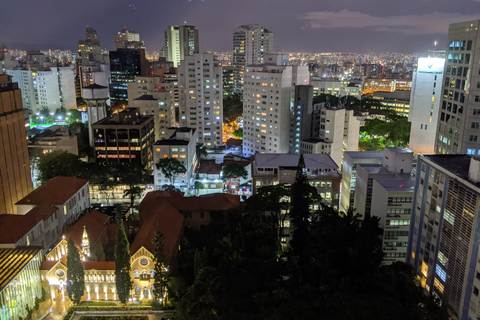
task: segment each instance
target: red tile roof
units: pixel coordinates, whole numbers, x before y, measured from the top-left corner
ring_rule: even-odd
[[[83,261],[82,263],[84,267],[85,270],[115,270],[115,262],[113,261]]]
[[[0,243],[7,244],[14,244],[24,236],[37,225],[39,221],[30,217],[26,215],[2,214],[0,217]]]
[[[107,224],[111,218],[95,210],[85,213],[81,219],[71,228],[66,237],[66,241],[72,239],[80,250],[83,236],[84,226],[87,232],[89,238],[90,248],[93,248],[96,244],[101,238],[103,234],[107,232]]]
[[[36,221],[45,220],[46,220],[58,210],[59,208],[55,206],[53,206],[49,204],[42,204],[35,207],[29,211],[26,215],[27,216],[28,216],[32,219],[36,219]]]
[[[240,204],[240,197],[236,195],[225,194],[221,193],[214,194],[210,194],[204,195],[197,197],[190,197],[184,198],[180,201],[174,204],[178,210],[183,211],[226,211],[235,208],[239,208]]]
[[[184,217],[176,208],[167,201],[161,201],[157,203],[156,208],[151,212],[143,223],[138,233],[130,247],[131,254],[133,254],[143,246],[153,253],[154,247],[152,240],[156,231],[160,231],[164,236],[164,252],[167,264],[171,266],[182,231]]]
[[[71,177],[56,177],[46,182],[28,195],[16,203],[18,205],[38,205],[42,204],[57,205],[62,205],[76,193],[81,188],[88,183],[88,180]]]
[[[223,164],[221,163],[216,163],[215,160],[200,160],[199,165],[195,171],[198,173],[211,174],[220,174],[221,170],[222,170]]]

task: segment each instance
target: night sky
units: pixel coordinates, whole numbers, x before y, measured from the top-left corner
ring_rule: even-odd
[[[444,47],[449,23],[480,19],[480,1],[452,0],[241,0],[32,0],[3,0],[0,9],[0,42],[5,42],[10,48],[47,48],[76,49],[77,40],[84,39],[87,24],[98,31],[102,48],[113,49],[113,34],[125,26],[139,33],[148,51],[159,50],[163,45],[165,28],[169,25],[188,24],[195,25],[200,32],[200,51],[232,51],[232,31],[241,24],[259,23],[274,32],[274,51],[303,52],[351,52],[380,51],[417,52],[430,48],[435,39],[439,42],[439,47]]]

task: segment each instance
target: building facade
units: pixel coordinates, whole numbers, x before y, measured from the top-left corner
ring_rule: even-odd
[[[416,70],[413,75],[412,87],[408,119],[411,124],[409,147],[416,153],[429,154],[435,153],[434,147],[435,143],[435,136],[439,114],[441,95],[440,85],[443,80],[443,76],[445,59],[441,57],[425,57],[418,59],[418,65]]]
[[[193,181],[192,180],[197,163],[196,148],[198,137],[195,129],[183,127],[179,128],[169,128],[168,132],[169,136],[169,139],[157,140],[153,146],[153,160],[155,165],[160,159],[169,158],[177,159],[184,165],[187,171],[176,178],[174,186],[178,189],[190,193]],[[154,179],[155,189],[157,190],[161,189],[163,185],[169,185],[172,183],[163,174],[161,170],[154,165]]]
[[[191,56],[196,53],[199,53],[199,32],[194,26],[184,25],[180,25],[176,26],[169,26],[165,31],[165,45],[163,49],[165,59],[166,57],[168,61],[173,62],[175,69],[179,66],[181,61],[187,56]]]
[[[141,116],[137,108],[129,108],[116,115],[108,117],[92,125],[94,140],[96,162],[133,162],[141,164],[148,168],[152,168],[153,162],[152,148],[155,136],[154,131],[154,120],[153,116]]]
[[[0,249],[0,318],[3,320],[16,320],[27,316],[27,307],[33,309],[36,298],[41,298],[42,292],[39,269],[42,256],[42,250],[38,248],[29,248],[28,247],[13,249]]]
[[[223,145],[223,91],[222,68],[212,53],[197,53],[186,57],[181,63],[179,68],[180,100],[179,116],[180,118],[180,125],[191,128],[195,128],[198,134],[198,142],[203,144],[208,148],[216,148]]]
[[[308,66],[297,67],[287,66],[263,65],[265,66],[248,66],[245,70],[245,77],[243,95],[243,109],[244,127],[243,150],[244,155],[249,156],[257,152],[264,153],[288,153],[290,148],[290,140],[291,136],[290,132],[293,113],[292,107],[295,91],[295,80],[299,83],[307,85],[309,81]]]
[[[245,70],[246,66],[253,65],[263,64],[265,54],[268,53],[273,52],[273,33],[261,25],[253,24],[248,25],[242,25],[235,29],[233,35],[233,59],[232,64],[234,67],[234,90],[241,93],[243,89]]]
[[[435,154],[461,154],[480,155],[480,141],[479,137],[480,121],[480,76],[477,70],[480,68],[480,52],[478,46],[480,42],[480,34],[479,30],[480,20],[450,24],[447,43],[449,43],[446,54],[445,73],[443,79],[441,105],[439,112],[435,143]]]
[[[480,181],[480,162],[476,159],[466,155],[420,155],[418,162],[415,183],[415,192],[408,250],[408,258],[420,278],[422,287],[431,294],[440,299],[442,304],[448,307],[456,319],[477,319],[480,313],[480,301],[479,297],[480,281],[479,244],[480,234],[479,209],[480,189],[477,185]]]
[[[30,168],[30,164],[27,146],[27,139],[25,129],[24,111],[22,105],[22,101],[21,92],[18,87],[17,83],[12,82],[10,77],[6,75],[0,75],[0,153],[4,157],[0,165],[0,214],[7,213],[16,214],[17,210],[15,203],[33,190]]]

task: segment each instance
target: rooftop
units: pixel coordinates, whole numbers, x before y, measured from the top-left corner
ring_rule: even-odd
[[[264,154],[256,153],[254,159],[255,159],[256,167],[267,167],[271,168],[278,167],[297,167],[299,159],[299,154]],[[338,166],[332,159],[329,155],[325,154],[303,154],[304,158],[305,164],[307,168],[317,168],[337,170]]]
[[[366,159],[370,158],[377,159],[383,159],[384,155],[384,151],[345,151],[343,156],[348,155],[350,158],[355,159]]]
[[[80,250],[82,241],[84,227],[87,232],[90,244],[90,248],[94,247],[104,233],[107,232],[107,224],[111,218],[95,210],[92,211],[87,213],[71,228],[66,237],[67,241],[68,240],[72,239],[75,243]]]
[[[162,139],[164,140],[159,140],[154,143],[154,145],[188,145],[189,143],[189,141],[185,140],[167,139]]]
[[[425,158],[433,162],[443,168],[449,171],[455,175],[460,177],[465,180],[469,180],[468,174],[470,166],[471,156],[467,155],[422,155],[421,157]]]
[[[415,181],[414,177],[410,176],[398,176],[398,179],[378,179],[374,180],[377,181],[385,190],[390,191],[396,191],[413,192],[414,188]]]
[[[41,248],[35,247],[18,247],[14,249],[0,249],[0,291],[2,291],[25,267],[40,251],[41,253]]]
[[[38,221],[26,215],[2,214],[0,217],[0,243],[7,244],[14,244],[18,241],[37,225]]]
[[[16,203],[16,205],[39,205],[43,204],[54,205],[62,205],[68,201],[76,192],[88,183],[88,180],[72,177],[56,177],[46,182],[28,195]]]
[[[159,99],[153,98],[153,96],[151,95],[143,95],[139,97],[134,99],[135,100],[143,100],[152,101],[156,101]]]

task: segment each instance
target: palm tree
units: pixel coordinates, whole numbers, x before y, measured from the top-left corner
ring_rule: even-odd
[[[125,190],[124,189],[124,194],[123,196],[124,198],[129,197],[131,202],[129,207],[133,207],[134,205],[134,201],[136,197],[140,197],[142,195],[143,189],[143,188],[138,186],[134,186],[129,189]]]

